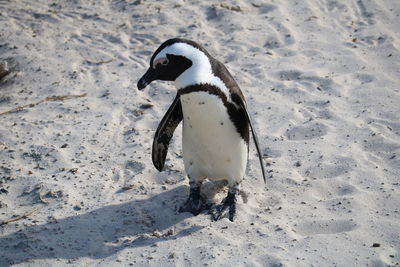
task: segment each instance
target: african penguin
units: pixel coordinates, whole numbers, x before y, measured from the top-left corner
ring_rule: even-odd
[[[182,150],[185,170],[189,178],[190,190],[189,198],[179,210],[181,212],[190,212],[195,215],[211,207],[200,191],[201,184],[206,178],[210,180],[226,180],[229,188],[227,197],[220,204],[213,207],[210,211],[214,220],[218,220],[228,213],[229,219],[233,222],[236,206],[236,196],[241,182],[244,176],[248,159],[249,143],[249,127],[250,127],[259,158],[263,177],[265,182],[265,173],[259,146],[257,138],[245,99],[239,87],[225,66],[214,58],[201,46],[194,41],[176,38],[165,41],[153,54],[150,61],[150,67],[137,84],[139,90],[143,89],[150,83],[155,80],[175,81],[177,94],[172,104],[161,121],[155,134],[152,150],[152,157],[153,163],[158,170],[162,172],[170,141],[177,126],[183,120]]]

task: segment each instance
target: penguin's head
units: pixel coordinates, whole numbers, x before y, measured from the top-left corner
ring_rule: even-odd
[[[143,89],[154,80],[172,81],[176,81],[184,76],[188,76],[192,77],[193,72],[189,70],[202,65],[209,65],[211,71],[211,67],[209,59],[210,57],[206,50],[194,41],[177,38],[170,39],[163,43],[155,52],[152,56],[150,62],[150,66],[146,73],[141,77],[137,84],[139,90]]]

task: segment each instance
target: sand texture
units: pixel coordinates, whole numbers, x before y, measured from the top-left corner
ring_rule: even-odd
[[[141,0],[87,1],[81,0],[59,1],[0,1],[0,266],[272,266],[398,266],[400,262],[400,3],[396,0],[214,1],[149,1]],[[242,184],[236,219],[233,223],[226,218],[214,223],[208,214],[194,215],[176,212],[187,198],[189,189],[181,154],[181,125],[177,129],[167,157],[165,172],[157,172],[151,161],[151,148],[155,129],[177,93],[171,82],[154,82],[143,91],[137,91],[136,83],[147,68],[151,55],[162,42],[173,37],[190,38],[202,44],[216,58],[226,64],[245,94],[257,129],[268,175],[264,185],[254,145],[251,144],[246,177]],[[217,203],[224,197],[227,189],[217,190],[218,184],[205,183],[203,190]]]

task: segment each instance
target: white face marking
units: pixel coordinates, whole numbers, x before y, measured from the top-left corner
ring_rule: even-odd
[[[192,61],[192,66],[182,73],[175,81],[175,85],[177,89],[185,88],[190,85],[205,83],[211,84],[216,86],[221,89],[223,93],[227,96],[228,101],[231,102],[230,94],[228,89],[221,79],[213,74],[211,66],[209,59],[203,52],[196,48],[188,44],[184,43],[174,43],[174,44],[165,48],[158,53],[155,57],[153,63],[162,59],[166,57],[167,54],[177,55],[180,56],[184,56]]]

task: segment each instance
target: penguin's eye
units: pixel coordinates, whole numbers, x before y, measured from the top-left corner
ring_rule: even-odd
[[[166,66],[170,63],[169,62],[168,58],[164,57],[160,58],[159,58],[153,62],[153,68],[156,69],[156,67],[160,65],[165,66]]]
[[[165,66],[169,64],[169,61],[166,57],[161,63],[161,65]]]

